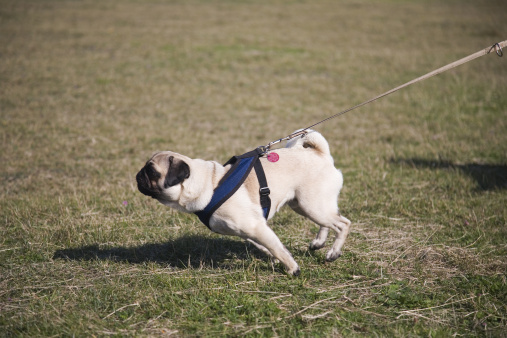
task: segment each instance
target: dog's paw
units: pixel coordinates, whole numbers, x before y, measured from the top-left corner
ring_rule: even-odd
[[[335,260],[341,256],[341,251],[335,251],[331,250],[327,252],[326,257],[326,261],[331,262]]]
[[[291,275],[296,277],[300,275],[300,271],[301,273],[299,266],[295,271],[289,272]]]
[[[325,242],[323,243],[318,242],[320,241],[313,240],[310,244],[309,249],[313,251],[321,249],[325,244]]]
[[[287,274],[291,275],[292,276],[299,276],[300,274],[300,269],[298,265],[296,264],[294,268],[290,269],[287,266]]]

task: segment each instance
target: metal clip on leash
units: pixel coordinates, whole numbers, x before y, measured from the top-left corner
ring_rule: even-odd
[[[305,128],[305,129],[300,130],[293,133],[285,137],[269,143],[265,146],[258,147],[262,150],[263,155],[269,152],[271,147],[272,146],[283,141],[288,140],[289,140],[298,136],[302,136],[302,137],[308,133],[307,130],[309,128]]]
[[[496,54],[500,57],[504,56],[503,55],[503,51],[502,48],[499,43],[495,43],[490,49],[488,53],[492,52],[490,51],[494,49],[495,49]]]

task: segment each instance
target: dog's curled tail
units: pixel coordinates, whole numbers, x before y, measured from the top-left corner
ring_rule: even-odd
[[[320,133],[310,129],[302,137],[300,136],[296,137],[288,141],[286,145],[286,148],[300,147],[305,148],[310,148],[323,155],[328,156],[332,159],[328,143],[324,137]]]

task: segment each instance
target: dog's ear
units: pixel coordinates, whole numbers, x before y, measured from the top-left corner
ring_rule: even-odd
[[[164,188],[166,188],[179,184],[190,176],[190,169],[188,165],[184,161],[173,158],[175,157],[170,155],[169,160],[169,167],[168,172],[165,178]]]

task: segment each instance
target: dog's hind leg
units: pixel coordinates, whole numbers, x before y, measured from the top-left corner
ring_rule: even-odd
[[[316,237],[310,245],[310,249],[315,250],[323,247],[329,231],[329,229],[333,230],[336,234],[335,240],[331,248],[326,255],[326,261],[332,261],[338,258],[341,254],[341,249],[345,241],[348,234],[351,222],[346,218],[340,215],[336,204],[336,200],[329,199],[327,204],[318,204],[311,200],[307,199],[301,203],[293,203],[290,205],[293,210],[300,214],[309,218],[321,227]]]
[[[311,215],[313,216],[308,215],[313,221],[321,226],[321,230],[319,232],[316,239],[311,243],[310,250],[314,242],[320,239],[321,232],[326,234],[331,228],[336,234],[335,239],[331,249],[327,252],[326,257],[326,261],[333,261],[340,257],[341,253],[341,249],[346,239],[349,232],[351,222],[346,218],[338,214],[333,214],[326,217],[320,214],[317,218],[315,214]],[[324,243],[322,243],[322,247]]]
[[[315,239],[311,242],[309,246],[310,250],[317,250],[322,248],[325,244],[328,235],[329,229],[328,227],[321,226],[317,235]]]
[[[344,217],[338,214],[333,222],[334,227],[333,229],[336,233],[335,240],[331,248],[326,255],[326,261],[333,261],[340,257],[341,253],[341,249],[346,239],[350,229],[351,221]]]
[[[318,233],[315,238],[310,244],[309,249],[312,250],[316,250],[320,249],[325,246],[325,243],[328,235],[329,229],[328,227],[321,226]],[[309,217],[308,216],[304,211],[304,210],[300,208],[297,202],[297,200],[292,201],[287,204],[297,213],[305,217]]]

